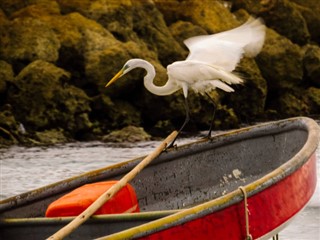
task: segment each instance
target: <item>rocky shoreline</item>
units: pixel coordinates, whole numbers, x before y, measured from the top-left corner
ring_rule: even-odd
[[[303,115],[316,115],[320,113],[320,7],[317,0],[262,0],[258,1],[242,0],[223,1],[197,0],[143,0],[137,1],[131,0],[85,0],[81,1],[71,0],[1,0],[0,5],[0,146],[16,144],[51,144],[79,140],[95,140],[114,141],[114,137],[127,139],[129,130],[134,136],[132,141],[144,140],[153,137],[162,136],[179,127],[184,117],[183,97],[181,91],[169,97],[161,97],[150,94],[143,86],[144,71],[135,70],[109,89],[104,88],[105,84],[122,66],[130,58],[143,58],[154,64],[157,72],[156,82],[161,86],[167,79],[165,67],[172,62],[184,59],[188,53],[183,43],[184,39],[195,35],[210,34],[230,29],[241,24],[251,15],[263,18],[268,28],[264,47],[259,55],[254,59],[243,58],[236,70],[245,80],[245,85],[235,87],[237,92],[229,94],[217,90],[211,94],[217,105],[215,121],[215,129],[237,128],[240,124],[260,120],[268,120]],[[203,130],[208,128],[212,112],[209,100],[191,93],[189,97],[192,119],[186,130],[191,131]],[[123,129],[123,135],[118,130]]]

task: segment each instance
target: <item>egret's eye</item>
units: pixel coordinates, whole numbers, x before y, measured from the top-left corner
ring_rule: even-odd
[[[125,66],[124,64],[123,70],[125,70],[129,68],[129,65],[127,63]]]

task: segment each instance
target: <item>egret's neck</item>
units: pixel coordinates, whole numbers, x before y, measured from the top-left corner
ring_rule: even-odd
[[[136,66],[144,69],[148,72],[147,73],[144,78],[144,86],[145,86],[147,90],[156,95],[165,96],[165,95],[169,95],[173,93],[179,89],[176,84],[175,85],[172,81],[168,80],[165,85],[161,86],[158,86],[153,83],[153,81],[156,75],[155,69],[153,65],[147,61],[141,59],[137,59]]]

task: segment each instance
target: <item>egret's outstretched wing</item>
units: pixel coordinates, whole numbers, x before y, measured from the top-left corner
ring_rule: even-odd
[[[186,60],[188,60],[204,62],[218,66],[228,71],[233,71],[243,55],[250,57],[253,57],[259,53],[263,45],[265,36],[265,26],[263,23],[262,19],[254,19],[250,17],[247,22],[240,26],[231,30],[211,35],[196,36],[183,41],[190,51],[190,52]]]

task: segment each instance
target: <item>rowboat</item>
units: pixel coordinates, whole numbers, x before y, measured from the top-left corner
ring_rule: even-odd
[[[134,213],[94,215],[65,239],[225,239],[230,240],[251,239],[268,239],[284,229],[290,222],[306,205],[315,191],[317,178],[316,171],[316,157],[315,153],[320,137],[319,125],[313,120],[305,117],[297,117],[248,127],[215,135],[210,139],[204,139],[165,151],[130,182],[137,195],[140,212]],[[45,239],[70,222],[74,217],[44,217],[48,205],[65,194],[85,184],[120,179],[144,158],[140,157],[135,159],[92,171],[28,192],[0,201],[0,239]]]

